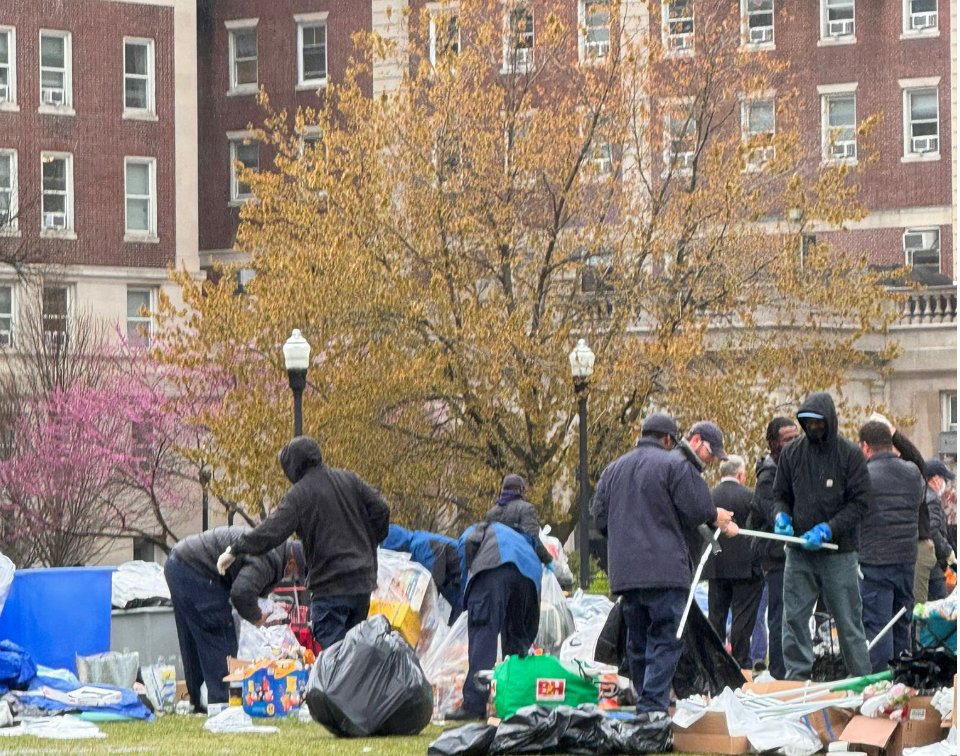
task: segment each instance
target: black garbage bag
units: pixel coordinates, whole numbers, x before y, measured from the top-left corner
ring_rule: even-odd
[[[501,722],[490,747],[490,754],[527,753],[608,754],[637,754],[669,752],[672,748],[672,732],[669,719],[652,722],[639,722],[632,718],[627,720],[611,719],[594,705],[587,704],[576,707],[560,706],[553,708],[530,706],[520,709],[517,713]]]
[[[307,685],[306,701],[312,718],[339,737],[363,737],[373,735],[416,735],[429,723],[433,708],[432,689],[413,650],[398,632],[392,631],[384,616],[374,615],[351,629],[343,640],[324,650],[315,663]]]
[[[484,756],[488,753],[498,727],[484,723],[471,723],[454,729],[446,730],[434,741],[428,747],[428,756]]]
[[[695,605],[689,613],[683,636],[684,646],[672,683],[677,698],[682,699],[697,694],[719,695],[726,686],[736,690],[746,682],[737,663],[729,654],[707,619]],[[629,667],[626,655],[626,631],[623,619],[621,604],[618,600],[610,613],[597,641],[595,653],[596,661],[616,665],[622,675],[630,677]]]
[[[952,685],[954,676],[957,672],[957,664],[956,657],[950,649],[943,647],[936,648],[922,648],[912,652],[906,651],[902,652],[897,659],[890,663],[894,682],[902,683],[918,690],[921,694],[930,692],[941,687],[948,687]]]

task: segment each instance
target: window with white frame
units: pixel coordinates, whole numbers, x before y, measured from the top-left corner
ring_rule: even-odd
[[[956,432],[958,424],[957,391],[950,392],[941,392],[941,426],[942,432]]]
[[[458,5],[440,5],[431,10],[429,24],[429,54],[431,65],[436,66],[439,59],[446,55],[458,56],[461,48],[459,13]]]
[[[908,33],[921,34],[932,32],[938,30],[938,0],[904,0],[904,32]]]
[[[15,232],[18,227],[18,190],[17,167],[17,152],[9,149],[0,149],[0,234]]]
[[[856,160],[857,156],[856,125],[856,94],[852,92],[839,93],[822,95],[822,115],[823,119],[822,132],[824,158],[831,161]]]
[[[906,229],[903,238],[906,265],[912,268],[913,270],[936,274],[940,274],[940,233],[939,228],[920,228]]]
[[[662,5],[663,29],[663,44],[668,51],[675,52],[692,52],[694,45],[694,11],[693,0],[664,0]]]
[[[326,86],[328,73],[328,60],[326,12],[316,14],[304,14],[295,16],[298,28],[298,86],[311,87]]]
[[[6,26],[0,26],[0,109],[5,104],[15,104],[17,99],[16,84],[16,32],[14,27]]]
[[[6,284],[0,284],[0,347],[8,347],[12,346],[15,321],[14,320],[14,306],[13,289],[12,285]]]
[[[41,231],[53,232],[72,231],[73,227],[73,156],[68,153],[41,153]]]
[[[72,66],[71,37],[70,32],[41,30],[40,35],[40,107],[63,109],[72,107]]]
[[[258,78],[258,54],[257,19],[251,20],[235,20],[226,22],[228,34],[229,72],[229,83],[231,92],[240,94],[253,93],[257,92]]]
[[[851,38],[855,35],[855,0],[822,0],[822,38],[828,40]]]
[[[235,137],[230,139],[230,150],[231,202],[241,202],[251,197],[252,193],[250,185],[239,178],[239,164],[248,169],[257,170],[259,166],[259,144],[246,137]]]
[[[745,39],[745,44],[753,46],[760,46],[773,45],[775,41],[774,31],[775,27],[775,11],[774,0],[742,0],[742,11]]]
[[[697,122],[690,113],[679,109],[666,113],[665,118],[665,146],[663,159],[666,171],[675,170],[683,172],[692,169],[696,148]]]
[[[520,2],[510,9],[507,18],[507,26],[504,44],[504,69],[510,71],[524,72],[532,69],[534,62],[534,50],[535,34],[533,9],[531,5]]]
[[[41,320],[45,348],[55,350],[61,349],[66,345],[69,329],[69,314],[70,300],[69,291],[66,286],[52,285],[44,285],[42,290],[41,309]]]
[[[156,188],[156,159],[151,157],[126,157],[124,161],[125,175],[125,238],[157,238]]]
[[[757,170],[775,157],[775,147],[769,143],[775,133],[775,102],[771,97],[763,99],[747,99],[742,104],[742,140],[748,144],[745,160],[745,167],[749,170]]]
[[[146,115],[151,116],[155,113],[155,70],[154,43],[153,39],[124,38],[124,113],[128,116]]]
[[[611,25],[611,8],[609,0],[581,0],[579,4],[580,18],[580,61],[598,60],[608,57],[610,53]]]
[[[930,88],[904,89],[905,141],[905,155],[934,155],[939,153],[939,125],[938,92],[936,86]]]
[[[151,288],[127,288],[127,326],[126,333],[128,343],[133,346],[146,347],[150,346],[153,329],[153,317],[156,307],[156,290]]]

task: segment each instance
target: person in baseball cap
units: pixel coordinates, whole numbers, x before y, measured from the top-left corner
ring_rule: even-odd
[[[641,434],[648,436],[659,436],[663,440],[670,439],[668,450],[673,448],[678,444],[679,429],[675,420],[669,414],[662,412],[655,412],[648,416],[643,422],[641,428]]]
[[[924,477],[928,480],[938,476],[947,481],[954,481],[956,477],[955,473],[950,470],[942,460],[935,458],[925,460],[924,467]]]
[[[709,462],[711,457],[725,462],[728,458],[723,445],[723,433],[717,424],[710,421],[701,421],[694,424],[689,430],[686,437],[687,441],[703,462]]]

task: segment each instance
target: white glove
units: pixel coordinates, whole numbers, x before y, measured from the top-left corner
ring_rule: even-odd
[[[232,547],[228,546],[226,550],[220,555],[217,561],[217,570],[220,575],[225,575],[230,566],[235,562],[236,557],[232,552]]]

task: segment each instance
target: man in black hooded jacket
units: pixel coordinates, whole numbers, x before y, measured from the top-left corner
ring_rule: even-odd
[[[871,668],[862,620],[862,606],[858,580],[858,555],[860,523],[867,509],[871,489],[866,460],[858,445],[838,436],[838,420],[834,403],[829,393],[813,393],[802,404],[796,416],[806,436],[790,443],[781,454],[774,486],[776,503],[775,532],[782,535],[801,535],[804,546],[788,544],[784,571],[783,652],[787,679],[808,680],[814,663],[809,621],[818,597],[822,595],[836,622],[842,656],[848,673],[854,676],[867,675]],[[836,543],[838,551],[822,550],[823,542]]]
[[[253,530],[242,535],[221,555],[218,566],[222,574],[239,554],[261,554],[281,543],[295,531],[302,539],[308,571],[307,586],[312,595],[311,620],[314,638],[323,649],[342,639],[347,631],[367,617],[371,592],[375,589],[377,578],[377,545],[388,535],[389,509],[379,492],[352,472],[323,465],[319,444],[312,437],[300,436],[290,441],[279,454],[280,464],[292,485],[275,510]]]

